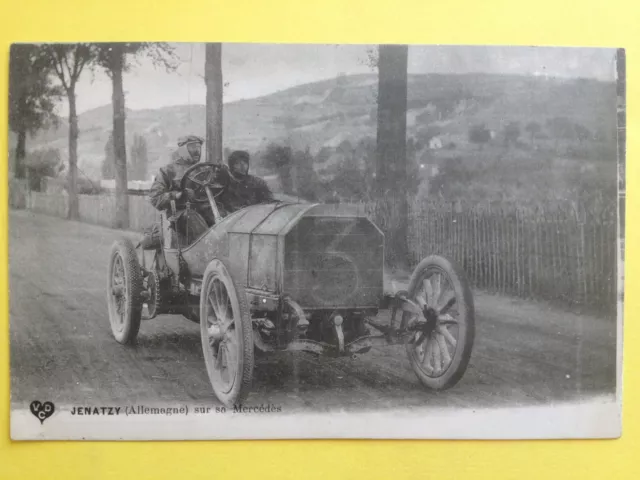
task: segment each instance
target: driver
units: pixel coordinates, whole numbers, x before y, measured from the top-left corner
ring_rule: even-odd
[[[193,134],[178,138],[178,148],[173,155],[173,162],[159,170],[151,187],[149,195],[151,204],[158,210],[167,210],[171,216],[171,201],[174,200],[176,206],[177,228],[180,234],[192,233],[196,236],[202,227],[197,215],[190,215],[185,219],[186,201],[193,202],[194,198],[194,191],[188,188],[180,190],[181,179],[186,171],[200,161],[203,139]],[[202,217],[209,226],[214,223],[213,212],[208,204],[193,204],[192,208]]]

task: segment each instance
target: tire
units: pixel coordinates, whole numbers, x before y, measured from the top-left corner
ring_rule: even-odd
[[[451,261],[440,256],[431,256],[424,259],[415,269],[412,275],[408,290],[409,296],[413,301],[420,296],[425,299],[429,296],[425,281],[431,284],[431,299],[429,307],[439,307],[450,296],[444,297],[441,281],[445,277],[451,292],[455,295],[455,300],[450,309],[434,308],[435,313],[445,311],[443,315],[438,315],[438,327],[417,346],[415,342],[421,339],[421,334],[417,333],[405,347],[413,370],[420,381],[426,388],[438,391],[450,388],[457,384],[463,376],[469,364],[475,338],[475,317],[473,297],[465,275],[461,268]],[[452,337],[456,343],[453,355],[449,352]],[[407,322],[411,314],[404,312],[402,322]],[[457,338],[450,332],[449,327],[456,327]],[[450,313],[454,307],[457,311],[457,318]],[[439,283],[432,283],[436,276],[440,277]],[[449,363],[443,349],[448,351]],[[435,298],[437,293],[434,286],[440,294],[439,298]],[[447,323],[456,320],[457,324]],[[448,333],[443,331],[442,326]]]
[[[252,325],[249,307],[244,287],[235,283],[223,262],[217,258],[209,263],[204,273],[200,301],[200,321],[201,339],[206,368],[211,385],[216,396],[223,404],[229,407],[240,404],[245,400],[251,390],[254,364],[254,345]]]
[[[109,317],[113,336],[119,343],[127,345],[135,343],[140,327],[142,307],[141,293],[143,289],[143,284],[140,266],[133,243],[128,239],[124,238],[115,242],[112,247],[109,262],[107,286],[107,298]]]

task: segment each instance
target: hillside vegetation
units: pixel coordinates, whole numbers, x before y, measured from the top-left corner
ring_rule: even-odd
[[[409,82],[407,124],[414,193],[439,196],[447,199],[527,201],[552,198],[576,200],[601,196],[615,200],[616,180],[616,84],[583,79],[569,80],[538,77],[475,74],[465,75],[434,75],[410,75]],[[373,172],[376,130],[377,74],[348,76],[300,86],[259,98],[224,104],[224,149],[246,149],[254,154],[254,170],[261,174],[291,175],[268,158],[276,146],[288,148],[297,181],[286,181],[283,190],[317,198],[366,199]],[[186,105],[149,110],[128,110],[127,115],[127,141],[131,143],[135,134],[144,137],[147,145],[150,173],[168,162],[178,136],[193,132],[204,137],[205,113],[203,105]],[[83,113],[79,118],[80,133],[78,145],[79,168],[88,177],[99,180],[107,142],[112,126],[112,108],[108,105]],[[63,120],[58,129],[43,132],[29,142],[28,148],[58,148],[62,158],[66,158],[68,128]]]

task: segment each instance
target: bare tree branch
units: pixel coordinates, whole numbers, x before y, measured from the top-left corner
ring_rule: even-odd
[[[57,75],[59,78],[65,90],[68,91],[69,87],[67,84],[65,77],[64,70],[61,57],[60,52],[55,50],[51,50],[50,52],[53,58],[53,62],[52,63]]]
[[[66,72],[68,72],[70,76],[69,81],[70,88],[75,83],[71,74],[72,70],[69,64],[66,52],[62,55],[62,60],[64,63],[65,68],[66,66]]]

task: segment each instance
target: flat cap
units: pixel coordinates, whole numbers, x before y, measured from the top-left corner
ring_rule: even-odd
[[[197,143],[202,144],[204,143],[204,139],[198,136],[194,135],[187,135],[178,138],[178,145],[179,147],[190,143]]]

